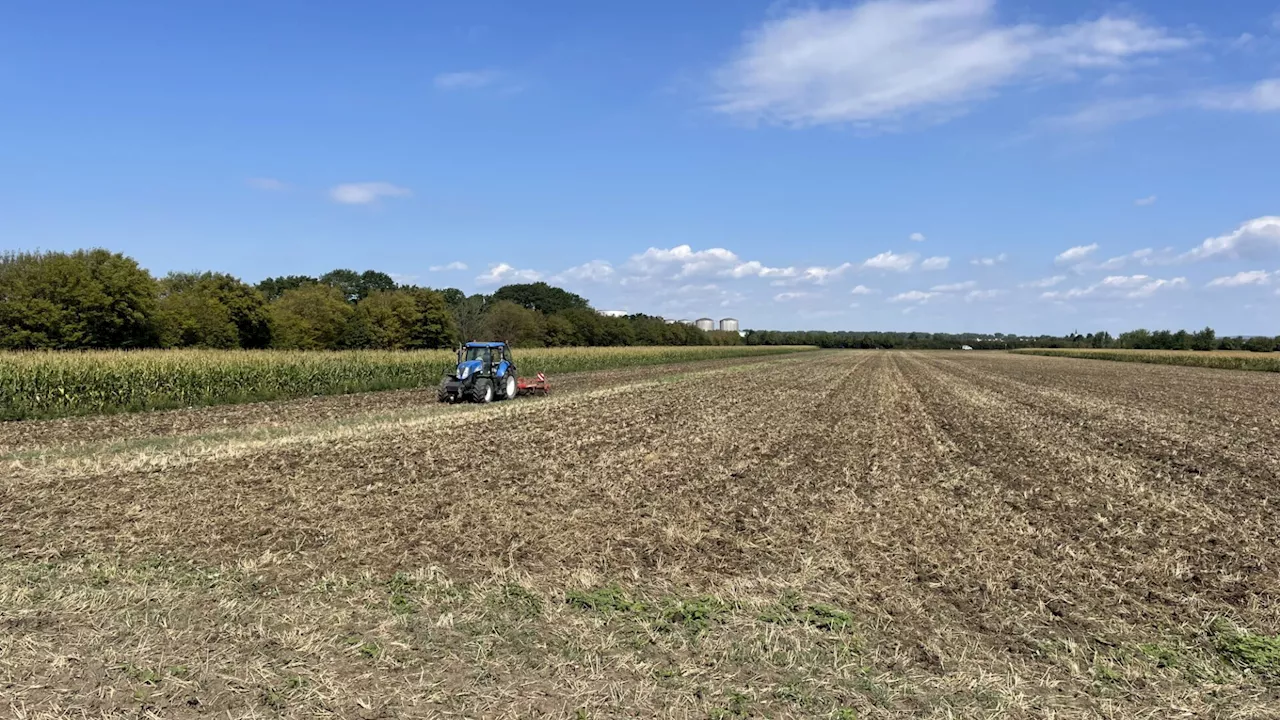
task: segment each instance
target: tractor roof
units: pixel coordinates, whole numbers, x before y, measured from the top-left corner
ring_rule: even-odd
[[[505,342],[468,342],[464,347],[473,348],[500,348],[505,346]]]

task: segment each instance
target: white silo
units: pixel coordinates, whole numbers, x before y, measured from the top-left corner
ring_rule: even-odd
[[[727,332],[739,332],[739,321],[735,318],[725,318],[720,320],[719,325],[719,330]]]
[[[699,329],[705,331],[712,331],[715,327],[715,323],[713,319],[704,317],[705,318],[700,318],[695,321],[695,326]]]

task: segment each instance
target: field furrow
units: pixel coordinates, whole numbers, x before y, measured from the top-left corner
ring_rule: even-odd
[[[201,410],[185,431],[166,435],[156,417],[138,416],[120,443],[92,421],[11,429],[1,488],[0,609],[0,707],[29,716],[295,717],[532,716],[1072,718],[1271,717],[1280,697],[1280,593],[1280,531],[1274,521],[1280,438],[1269,411],[1280,394],[1272,376],[977,353],[825,352],[806,356],[597,376],[546,400],[446,409],[378,398],[352,399],[348,417],[330,400],[250,410],[243,426],[211,430],[231,409]]]

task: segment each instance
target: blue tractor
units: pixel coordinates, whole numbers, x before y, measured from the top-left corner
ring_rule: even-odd
[[[458,350],[458,363],[455,371],[444,378],[439,389],[438,397],[441,402],[460,402],[468,400],[473,402],[482,403],[514,398],[519,391],[517,372],[508,344],[502,342],[469,342]]]

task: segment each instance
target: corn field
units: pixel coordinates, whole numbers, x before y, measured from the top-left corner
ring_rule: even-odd
[[[364,350],[339,352],[303,351],[142,350],[138,351],[67,352],[0,352],[0,419],[10,420],[198,406],[405,388],[434,387],[455,362],[453,351],[382,351]],[[812,349],[801,347],[694,346],[690,347],[567,348],[515,350],[515,359],[522,374],[551,374],[732,357],[766,355]]]
[[[1020,349],[1012,352],[1023,354],[1117,361],[1199,367],[1219,369],[1273,372],[1280,372],[1280,354],[1243,351],[1200,351],[1101,349]]]

